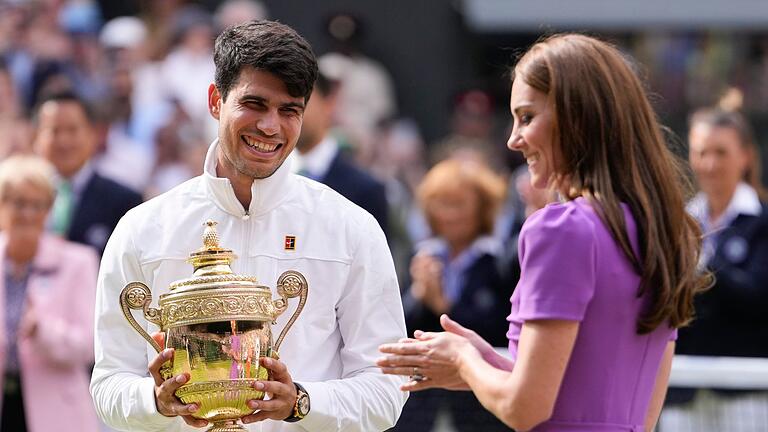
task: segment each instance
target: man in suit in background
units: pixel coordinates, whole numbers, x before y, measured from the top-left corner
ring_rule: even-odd
[[[355,164],[340,152],[337,140],[330,132],[337,94],[336,84],[320,73],[304,115],[304,119],[295,154],[297,163],[293,164],[299,173],[325,184],[373,215],[386,235],[388,235],[388,206],[384,185]]]
[[[72,241],[92,246],[102,255],[108,239],[121,217],[129,210],[142,202],[141,194],[96,173],[90,161],[97,147],[97,138],[90,109],[83,100],[73,93],[66,92],[48,96],[36,108],[34,118],[36,132],[34,142],[35,151],[54,165],[59,176],[57,183],[57,195],[50,215],[49,229]]]

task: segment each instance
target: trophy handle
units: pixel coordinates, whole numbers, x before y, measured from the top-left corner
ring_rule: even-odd
[[[124,287],[120,295],[120,302],[122,311],[125,317],[133,328],[159,353],[164,349],[137,323],[129,309],[142,309],[146,319],[162,328],[160,310],[148,307],[152,299],[150,289],[144,284],[140,282],[131,282]]]
[[[308,291],[308,284],[304,276],[300,272],[290,270],[281,274],[277,281],[277,288],[278,294],[282,297],[274,302],[278,310],[285,310],[288,298],[300,297],[299,303],[296,310],[293,314],[288,322],[281,332],[274,346],[274,351],[278,352],[280,346],[285,336],[296,320],[303,309],[307,299]]]

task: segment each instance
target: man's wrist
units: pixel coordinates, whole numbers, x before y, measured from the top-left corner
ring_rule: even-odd
[[[290,415],[282,421],[291,423],[299,421],[306,417],[310,410],[310,402],[309,395],[304,387],[294,381],[297,395],[291,415]]]

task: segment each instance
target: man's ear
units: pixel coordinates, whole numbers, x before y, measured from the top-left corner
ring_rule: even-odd
[[[209,111],[213,118],[219,120],[220,114],[221,103],[222,103],[221,95],[214,83],[210,83],[208,91],[208,107]]]

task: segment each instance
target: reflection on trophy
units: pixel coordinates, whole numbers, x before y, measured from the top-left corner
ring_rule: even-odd
[[[259,358],[269,356],[277,358],[277,352],[287,332],[298,317],[306,302],[308,286],[303,275],[295,271],[286,271],[277,280],[277,290],[280,298],[272,301],[270,288],[259,284],[255,277],[234,274],[230,265],[236,257],[231,250],[220,247],[218,234],[215,228],[216,222],[208,221],[205,225],[202,248],[190,254],[188,261],[194,268],[193,277],[172,282],[169,293],[159,296],[159,308],[149,307],[152,300],[150,289],[144,283],[132,282],[126,285],[120,295],[122,311],[132,327],[160,353],[163,349],[135,320],[129,309],[141,309],[146,319],[159,326],[165,334],[165,348],[173,348],[175,352],[172,363],[164,365],[161,371],[165,378],[187,372],[190,376],[188,383],[178,389],[175,394],[186,404],[195,403],[201,407],[193,416],[214,423],[208,432],[233,432],[246,430],[236,422],[242,417],[253,412],[245,403],[251,399],[263,399],[265,394],[252,388],[256,381],[269,379],[269,371],[260,365]],[[299,297],[298,307],[273,345],[271,325],[288,307],[288,298]]]

